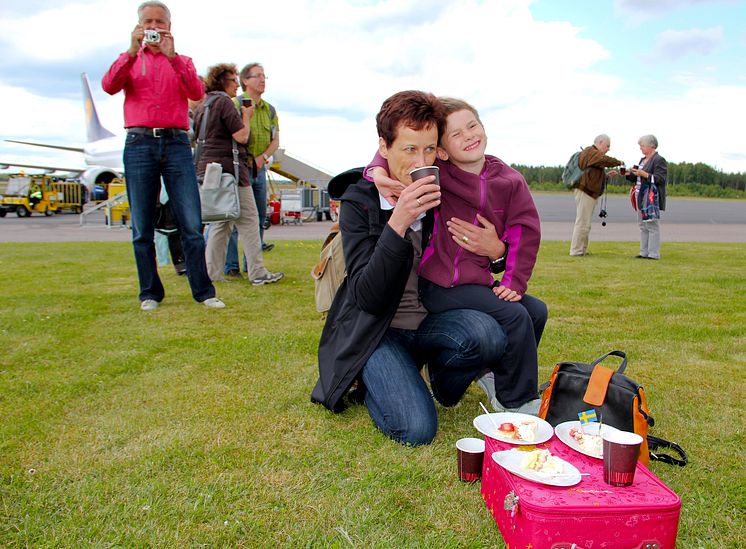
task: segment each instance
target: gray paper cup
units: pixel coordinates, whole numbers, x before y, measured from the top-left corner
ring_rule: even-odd
[[[410,171],[409,174],[413,182],[430,175],[435,175],[435,179],[434,184],[440,185],[439,176],[439,168],[436,166],[423,166],[425,167],[416,168]]]
[[[484,440],[475,438],[462,438],[457,441],[456,445],[457,451],[459,480],[466,482],[473,482],[481,478],[483,460],[484,456],[485,446]]]

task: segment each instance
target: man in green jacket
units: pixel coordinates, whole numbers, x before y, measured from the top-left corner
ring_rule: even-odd
[[[584,171],[574,192],[576,207],[576,215],[569,256],[582,256],[587,255],[592,216],[598,199],[603,193],[607,175],[603,169],[620,166],[623,162],[607,155],[610,148],[610,138],[605,133],[595,137],[594,144],[584,149],[581,153],[579,160],[579,167]],[[612,176],[617,173],[612,171],[607,176]]]

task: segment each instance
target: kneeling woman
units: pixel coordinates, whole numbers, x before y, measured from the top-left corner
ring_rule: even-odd
[[[206,80],[207,97],[195,114],[194,127],[197,132],[201,131],[202,120],[206,112],[205,105],[209,102],[209,111],[205,132],[205,141],[197,169],[198,175],[203,176],[208,163],[215,162],[220,163],[224,172],[235,173],[232,153],[234,140],[241,145],[248,143],[250,128],[249,123],[254,107],[242,107],[240,116],[232,102],[238,88],[237,69],[234,64],[218,64],[209,68]],[[211,223],[206,252],[207,272],[213,281],[222,281],[228,241],[234,223],[248,262],[250,282],[255,286],[279,281],[285,274],[281,272],[271,273],[264,267],[262,255],[257,208],[251,188],[247,162],[248,152],[245,146],[238,146],[240,216],[238,220]]]

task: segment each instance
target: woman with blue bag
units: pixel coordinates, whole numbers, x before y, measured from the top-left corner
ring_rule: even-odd
[[[667,161],[657,153],[658,140],[653,134],[643,136],[637,141],[643,155],[638,166],[634,166],[631,170],[631,175],[626,176],[628,180],[635,184],[635,196],[638,214],[638,220],[641,234],[639,258],[656,260],[660,259],[660,212],[665,211],[666,195]]]

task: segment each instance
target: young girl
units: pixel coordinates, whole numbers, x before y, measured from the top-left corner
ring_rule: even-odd
[[[537,413],[539,402],[537,395],[538,371],[537,349],[547,318],[547,307],[542,301],[525,293],[535,262],[540,242],[540,220],[526,182],[520,174],[497,158],[485,154],[487,138],[476,109],[464,101],[441,97],[446,113],[446,130],[440,139],[437,165],[440,171],[441,204],[435,211],[433,235],[422,257],[419,270],[423,303],[430,312],[466,308],[480,310],[493,316],[506,332],[508,344],[500,364],[492,367],[496,398],[491,398],[494,409]],[[385,159],[377,155],[368,168],[379,187],[393,183],[385,175],[388,169]],[[506,248],[502,257],[486,257],[484,240],[494,234],[500,235]],[[479,381],[491,395],[490,375]],[[498,284],[492,276],[504,267],[504,274]]]

